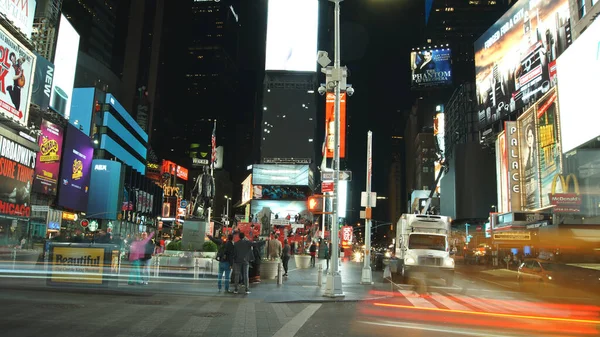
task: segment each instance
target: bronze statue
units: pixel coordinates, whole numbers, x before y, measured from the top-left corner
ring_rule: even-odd
[[[198,215],[202,219],[209,221],[211,219],[206,219],[207,215],[208,208],[212,207],[212,203],[215,195],[215,184],[214,177],[211,176],[209,170],[206,165],[203,170],[203,173],[198,176],[196,180],[195,185],[191,193],[192,194],[193,206],[191,210],[191,215],[194,216]],[[201,208],[201,211],[198,211],[198,208]]]

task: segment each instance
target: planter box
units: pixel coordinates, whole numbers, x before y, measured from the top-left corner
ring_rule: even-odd
[[[262,260],[260,266],[260,275],[261,279],[275,279],[277,276],[278,264],[279,266],[279,261],[266,261]]]
[[[310,255],[294,255],[294,257],[295,263],[297,268],[301,269],[305,269],[310,267],[310,259],[311,259]]]

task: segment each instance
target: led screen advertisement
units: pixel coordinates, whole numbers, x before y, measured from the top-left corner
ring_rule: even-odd
[[[33,81],[31,103],[38,105],[42,110],[46,110],[49,106],[52,85],[54,74],[54,65],[46,59],[38,54],[34,53],[36,57],[35,75]]]
[[[411,61],[411,84],[412,88],[429,87],[451,85],[452,83],[451,54],[450,48],[442,48],[440,49],[427,49],[420,51],[412,51],[410,59]]]
[[[263,90],[263,107],[261,125],[261,160],[265,162],[269,160],[277,161],[282,160],[297,163],[301,161],[311,163],[314,159],[315,152],[316,122],[317,109],[316,102],[316,94],[311,90],[295,90],[274,88]],[[320,140],[317,148],[321,148]]]
[[[556,81],[556,60],[570,44],[570,16],[568,0],[520,0],[515,4],[490,28],[474,43],[475,54],[477,99],[480,125],[485,126],[512,112],[519,110],[528,104],[533,103],[552,88]]]
[[[0,13],[4,15],[8,21],[11,21],[13,25],[23,33],[28,39],[31,38],[32,30],[36,7],[36,0],[5,0],[0,2]]]
[[[70,109],[72,97],[79,46],[80,36],[63,14],[61,17],[54,59],[55,71],[55,75],[52,88],[50,103],[50,107],[67,119],[70,117]]]
[[[306,200],[311,193],[310,189],[308,187],[286,186],[264,186],[258,185],[253,187],[253,199],[268,200]]]
[[[43,119],[40,128],[41,133],[38,142],[40,149],[39,154],[36,161],[35,176],[33,183],[33,191],[44,194],[54,196],[57,192],[57,187],[60,165],[60,160],[62,156],[64,131],[62,127]]]
[[[0,135],[0,214],[21,217],[29,217],[31,213],[31,206],[30,202],[31,188],[36,162],[36,151],[28,148],[12,140]]]
[[[89,137],[70,124],[68,124],[66,131],[66,136],[64,142],[62,163],[61,164],[60,180],[58,195],[58,204],[63,207],[76,211],[86,211],[87,208],[93,155],[93,147]]]
[[[310,170],[309,165],[286,165],[264,164],[253,165],[252,178],[252,183],[255,187],[257,185],[302,186],[309,186],[309,174]]]
[[[90,182],[90,188],[89,199],[87,209],[87,216],[90,218],[116,220],[117,216],[120,211],[119,206],[119,200],[123,187],[121,184],[122,163],[116,161],[99,159],[92,160],[92,168]]]
[[[306,210],[306,201],[282,201],[260,200],[252,200],[251,205],[251,211],[253,222],[261,223],[261,235],[269,235],[273,225],[280,223],[287,222],[301,223],[302,219],[312,219],[312,214]]]
[[[327,93],[326,98],[326,124],[327,129],[326,152],[327,158],[334,158],[335,142],[335,93]],[[340,135],[339,139],[340,145],[340,158],[345,158],[346,150],[346,125],[347,127],[346,118],[346,93],[342,93],[340,99]]]
[[[317,65],[316,61],[318,33],[318,17],[319,7],[318,0],[268,0],[268,11],[266,45],[266,58],[265,71],[292,71],[315,72]]]
[[[560,143],[558,123],[559,114],[556,101],[557,97],[556,91],[552,90],[548,95],[541,99],[536,106],[536,111],[538,135],[538,139],[537,148],[538,152],[541,189],[541,208],[550,205],[549,195],[552,190],[552,181],[557,174],[561,173],[562,169],[561,160],[562,162],[562,154],[560,150]]]
[[[22,125],[27,125],[33,76],[36,63],[36,58],[34,54],[26,48],[0,25],[0,113]]]
[[[562,152],[566,153],[600,136],[600,132],[597,122],[599,114],[598,103],[598,89],[600,85],[600,22],[596,19],[574,43],[557,61],[557,71],[560,87],[558,93],[558,101],[561,113],[560,128],[562,147]]]
[[[520,154],[520,171],[523,208],[528,210],[540,208],[540,186],[539,163],[539,157],[537,149],[538,143],[538,138],[536,124],[536,118],[533,107],[519,118],[518,122],[519,132]]]

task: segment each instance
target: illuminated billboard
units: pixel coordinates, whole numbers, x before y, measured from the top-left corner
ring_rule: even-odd
[[[34,54],[9,33],[0,25],[0,113],[20,124],[26,127],[28,121],[30,100],[32,92],[33,77],[37,59]]]
[[[277,185],[300,186],[310,186],[310,183],[312,174],[309,165],[287,165],[265,164],[254,164],[252,171],[252,185]]]
[[[31,213],[31,186],[34,175],[37,154],[35,150],[24,146],[18,142],[4,136],[3,128],[0,133],[0,214],[21,217],[29,217]]]
[[[46,120],[42,120],[40,128],[41,134],[38,142],[40,149],[35,168],[35,178],[33,182],[33,191],[36,192],[49,195],[56,195],[57,189],[57,185],[59,176],[60,162],[62,156],[64,131],[62,127]]]
[[[252,175],[251,173],[242,183],[242,190],[241,205],[245,204],[251,200],[252,200],[253,196]]]
[[[600,66],[598,66],[600,59],[600,22],[596,19],[574,43],[557,61],[557,72],[560,82],[560,86],[558,94],[558,101],[561,113],[560,124],[562,147],[562,152],[566,153],[600,136],[600,131],[596,122],[598,118],[598,105],[597,98],[600,85]]]
[[[93,156],[94,149],[91,142],[90,138],[74,126],[68,123],[66,131],[66,136],[64,141],[63,154],[60,173],[60,185],[58,193],[58,205],[76,211],[86,211],[87,209]]]
[[[532,107],[518,119],[520,151],[520,171],[523,206],[524,209],[529,210],[536,209],[541,207],[540,200],[540,191],[539,158],[537,150],[538,144],[537,140],[538,138],[536,124],[536,116]]]
[[[569,0],[520,0],[515,4],[490,28],[474,43],[475,55],[477,98],[480,126],[484,126],[522,108],[528,104],[533,103],[550,90],[556,83],[556,60],[571,43]]]
[[[268,0],[268,11],[266,45],[266,58],[265,71],[292,71],[315,72],[317,67],[316,58],[317,52],[319,8],[318,0]]]
[[[36,7],[36,0],[30,0],[10,1],[4,0],[6,1],[0,1],[0,13],[18,29],[29,39],[31,38],[32,30]]]
[[[520,147],[521,141],[519,137],[519,129],[518,122],[514,121],[505,121],[506,149],[508,156],[508,172],[509,178],[508,185],[509,191],[508,195],[509,201],[509,207],[507,211],[521,211],[522,203],[521,191],[523,190],[521,186],[521,159]]]
[[[54,60],[55,72],[50,101],[50,107],[67,119],[70,117],[70,110],[73,90],[79,47],[80,36],[63,14],[61,16]]]
[[[556,102],[557,94],[554,89],[536,104],[537,130],[538,137],[537,148],[538,152],[541,192],[541,208],[550,205],[549,195],[552,189],[552,181],[556,175],[562,173],[562,154],[560,150],[560,140],[558,123],[559,115],[558,107]]]
[[[451,52],[450,48],[441,48],[439,49],[426,49],[419,51],[412,51],[410,59],[411,61],[411,84],[412,88],[430,87],[452,85]]]
[[[502,131],[498,136],[495,143],[496,163],[497,192],[498,206],[498,211],[503,212],[508,212],[510,208],[509,203],[510,198],[509,193],[508,156],[506,138],[506,132]]]
[[[327,129],[326,152],[327,158],[334,158],[335,130],[335,93],[327,93],[326,98],[326,123]],[[342,93],[340,99],[340,135],[339,139],[340,145],[340,158],[345,158],[346,150],[346,93]]]

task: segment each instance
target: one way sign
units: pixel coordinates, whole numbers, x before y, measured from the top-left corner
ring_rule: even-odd
[[[340,171],[339,174],[339,180],[344,181],[351,181],[352,179],[352,172],[350,171]],[[333,181],[334,179],[334,172],[322,172],[321,175],[322,181]]]

